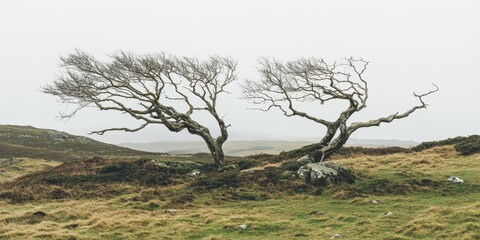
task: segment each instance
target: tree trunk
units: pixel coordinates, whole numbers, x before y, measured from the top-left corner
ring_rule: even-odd
[[[322,153],[319,159],[317,160],[320,162],[322,162],[328,159],[333,153],[337,152],[340,148],[344,146],[344,145],[347,141],[349,137],[348,133],[347,135],[344,135],[340,136],[332,142],[332,143],[320,150]]]
[[[225,159],[224,161],[225,156],[222,147],[223,143],[219,143],[212,138],[208,139],[205,139],[205,141],[216,165],[218,167],[222,167],[225,163]]]
[[[332,154],[336,152],[342,147],[343,147],[349,138],[351,134],[345,131],[344,132],[339,135],[339,136],[329,143],[324,142],[313,144],[305,147],[303,148],[307,150],[312,152],[309,155],[309,156],[313,162],[322,162],[327,160]]]
[[[322,162],[327,160],[333,153],[337,152],[340,148],[344,146],[344,145],[347,141],[349,137],[350,136],[343,136],[336,139],[332,142],[329,144],[325,146],[326,145],[317,144],[318,150],[313,151],[309,156],[312,160],[314,162]]]

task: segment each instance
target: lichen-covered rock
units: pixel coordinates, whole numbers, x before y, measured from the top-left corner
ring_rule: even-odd
[[[336,184],[342,182],[352,183],[355,181],[355,177],[352,172],[348,169],[339,164],[332,162],[323,162],[319,163],[310,163],[306,165],[301,167],[297,172],[298,176],[302,179],[311,184],[318,187],[326,186],[332,184]]]

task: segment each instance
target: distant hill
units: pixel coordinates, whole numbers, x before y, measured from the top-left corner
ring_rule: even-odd
[[[183,154],[192,154],[202,152],[209,152],[204,142],[200,141],[168,141],[145,143],[125,143],[120,146],[100,142],[87,137],[77,136],[56,130],[35,128],[30,126],[4,125],[0,125],[0,158],[20,157],[33,158],[37,159],[39,158],[63,161],[82,159],[95,156],[136,156],[157,155],[160,153]],[[227,141],[224,147],[225,153],[232,156],[244,156],[261,153],[274,154],[299,148],[313,143],[313,141],[281,141],[268,140],[264,141]],[[351,139],[347,146],[380,147],[396,146],[403,147],[409,147],[419,144],[412,141],[384,140],[365,140]]]
[[[28,126],[6,125],[0,125],[0,158],[20,157],[35,158],[39,158],[64,161],[82,159],[86,157],[99,156],[135,156],[153,154],[142,151],[135,150],[110,144],[103,143],[90,138],[72,135],[67,133],[49,129],[41,129]]]
[[[266,140],[264,141],[227,141],[224,146],[225,154],[233,156],[244,156],[261,153],[272,154],[277,154],[283,151],[288,151],[299,148],[314,143],[314,141],[278,141]],[[159,141],[161,142],[141,143],[123,143],[118,145],[134,149],[152,152],[165,152],[173,154],[191,154],[201,152],[209,152],[204,142],[200,141]],[[390,140],[368,140],[352,139],[345,145],[348,146],[376,147],[390,147],[395,146],[408,148],[416,145],[419,143],[412,141]]]

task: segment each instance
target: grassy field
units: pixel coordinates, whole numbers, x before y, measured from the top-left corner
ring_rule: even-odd
[[[0,238],[7,239],[328,239],[335,234],[341,234],[344,239],[480,239],[480,154],[461,156],[450,146],[432,148],[423,152],[401,153],[380,156],[360,155],[335,159],[335,161],[354,169],[360,178],[354,185],[333,187],[321,192],[262,192],[258,189],[246,186],[217,188],[209,191],[193,191],[188,179],[176,185],[162,186],[142,186],[125,183],[111,185],[125,190],[119,194],[108,197],[29,201],[14,204],[2,199],[0,206]],[[451,175],[458,176],[465,180],[464,184],[447,183],[445,179]],[[236,194],[237,198],[233,198],[225,192]],[[238,228],[245,223],[246,229]],[[40,166],[46,162],[37,162]],[[388,211],[393,215],[387,216]]]

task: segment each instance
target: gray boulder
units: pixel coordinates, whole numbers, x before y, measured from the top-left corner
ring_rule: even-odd
[[[320,187],[327,186],[327,185],[341,183],[341,182],[354,183],[355,177],[352,172],[348,169],[339,164],[332,162],[322,162],[318,163],[310,163],[306,165],[301,167],[297,172],[298,176],[310,184]]]

